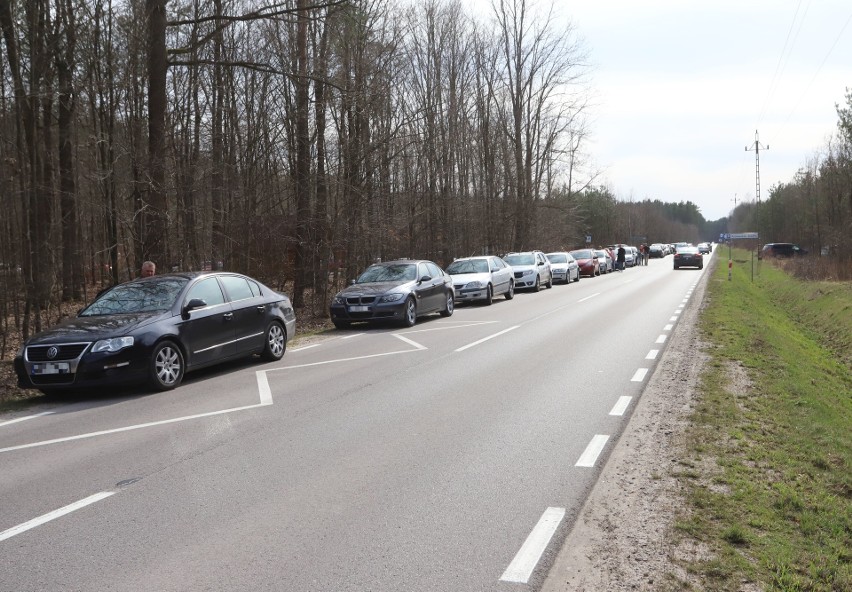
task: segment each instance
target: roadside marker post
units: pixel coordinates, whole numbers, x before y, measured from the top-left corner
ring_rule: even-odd
[[[728,281],[731,281],[732,279],[732,263],[733,265],[732,259],[729,259],[728,266]]]

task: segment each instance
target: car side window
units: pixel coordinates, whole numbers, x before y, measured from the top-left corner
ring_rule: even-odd
[[[258,297],[256,296],[261,296],[262,294],[260,287],[257,283],[251,280],[248,280],[249,285],[251,289],[253,296]]]
[[[252,291],[246,279],[236,276],[220,276],[220,280],[224,286],[226,291],[232,302],[240,300],[248,299],[253,297]]]
[[[418,266],[418,275],[417,279],[418,281],[424,277],[425,276],[430,275],[425,264],[426,263],[420,263]]]
[[[434,279],[442,278],[443,274],[436,264],[432,263],[425,263],[428,270],[429,275]]]
[[[224,303],[225,299],[219,284],[215,277],[211,277],[202,280],[190,288],[187,298],[187,302],[196,298],[204,300],[207,306],[213,306]]]

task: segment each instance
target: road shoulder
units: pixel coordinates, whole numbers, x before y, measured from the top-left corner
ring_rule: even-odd
[[[678,565],[677,559],[695,559],[701,549],[688,549],[674,545],[670,532],[682,503],[678,481],[673,476],[683,455],[683,438],[697,398],[700,377],[707,360],[697,327],[699,313],[703,307],[706,285],[712,276],[718,257],[712,257],[671,335],[670,341],[646,387],[631,418],[563,545],[542,587],[542,592],[610,592],[664,589],[665,582],[687,581],[689,576]]]

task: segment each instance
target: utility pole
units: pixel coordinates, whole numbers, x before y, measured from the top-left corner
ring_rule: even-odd
[[[768,150],[769,146],[762,147],[759,141],[758,131],[756,129],[755,134],[755,140],[753,145],[744,147],[746,151],[754,150],[756,159],[756,186],[757,208],[756,212],[757,222],[758,244],[758,250],[760,247],[760,232],[761,228],[760,221],[760,182],[759,159],[759,153],[761,148]]]

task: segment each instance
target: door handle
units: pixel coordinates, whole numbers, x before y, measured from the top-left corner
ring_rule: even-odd
[[[233,319],[233,313],[229,312],[224,314],[224,319],[227,321],[229,321]]]
[[[261,313],[265,312],[266,306],[264,305],[260,305],[256,307],[256,308],[259,313]]]

